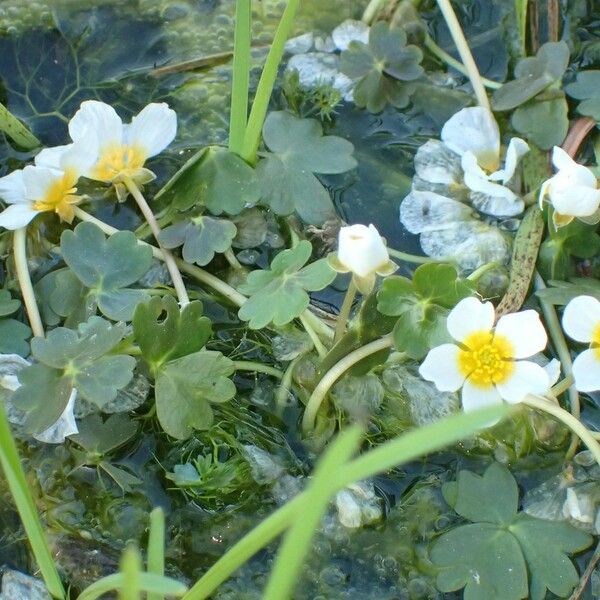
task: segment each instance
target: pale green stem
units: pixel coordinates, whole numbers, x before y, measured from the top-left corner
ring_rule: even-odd
[[[223,255],[232,268],[239,270],[243,270],[244,268],[238,260],[233,252],[230,248],[223,253]]]
[[[436,258],[432,257],[415,255],[396,250],[388,247],[388,252],[392,257],[396,258],[405,262],[418,264],[439,263],[456,263],[455,259],[451,257],[444,257]]]
[[[165,518],[163,508],[155,508],[150,514],[150,527],[148,543],[147,560],[147,571],[158,576],[164,576],[165,566],[165,558],[164,554],[165,542]],[[156,592],[149,592],[147,596],[147,600],[164,600],[164,595]]]
[[[137,549],[130,545],[123,552],[120,564],[120,571],[123,576],[123,583],[119,592],[119,600],[140,600],[140,576],[142,569],[142,563],[140,554]]]
[[[240,370],[254,372],[260,372],[281,379],[284,377],[284,373],[280,370],[276,368],[259,362],[251,361],[243,361],[233,361],[236,370]]]
[[[490,103],[479,72],[468,44],[456,15],[449,0],[437,0],[438,5],[442,13],[466,70],[479,105],[484,108],[491,111]]]
[[[559,359],[561,363],[562,369],[565,379],[572,379],[572,362],[570,352],[565,338],[554,306],[550,303],[540,298],[539,302],[546,324],[549,333]],[[573,383],[568,389],[569,405],[570,411],[574,418],[578,420],[580,413],[580,401],[578,391]],[[534,274],[534,286],[537,290],[546,288],[545,282],[537,270]],[[574,435],[567,453],[567,458],[571,458],[576,452],[579,442],[578,438]]]
[[[476,282],[486,273],[498,267],[500,265],[496,262],[491,262],[483,265],[474,270],[471,274],[467,276],[467,280],[471,281]]]
[[[520,402],[528,406],[550,414],[563,423],[584,443],[592,454],[600,466],[600,445],[593,434],[576,418],[569,412],[545,398],[531,394],[529,394]]]
[[[469,77],[468,71],[464,65],[442,49],[435,42],[427,33],[425,36],[424,43],[425,47],[429,49],[432,53],[457,71],[468,77]],[[483,77],[481,77],[481,81],[484,86],[490,89],[497,89],[501,88],[503,84]]]
[[[4,131],[17,145],[26,150],[31,150],[42,145],[33,133],[2,104],[0,104],[0,130]]]
[[[370,25],[376,16],[385,0],[370,0],[369,4],[368,4],[363,13],[362,17],[362,21]]]
[[[369,356],[392,346],[393,342],[392,336],[386,336],[365,345],[352,352],[347,355],[337,363],[325,374],[316,387],[310,397],[306,407],[302,422],[302,430],[306,433],[310,432],[314,427],[316,416],[321,405],[329,390],[342,375],[349,369],[357,363]]]
[[[26,227],[14,230],[13,243],[13,251],[16,273],[25,307],[33,335],[37,337],[44,337],[44,330],[41,318],[29,272],[27,261],[26,236]]]
[[[304,313],[304,317],[306,321],[310,324],[312,328],[319,336],[323,340],[327,342],[332,342],[334,337],[334,332],[332,328],[327,325],[324,321],[307,309]]]
[[[320,357],[323,358],[327,355],[327,350],[324,346],[316,332],[309,321],[306,317],[309,311],[305,310],[299,317],[300,320],[305,330],[308,334],[311,339],[316,350]]]
[[[163,255],[165,264],[170,274],[181,308],[190,303],[190,301],[183,279],[171,252],[161,246],[160,239],[161,230],[151,209],[137,185],[130,177],[124,177],[123,181],[129,191],[132,195],[150,227],[161,251]]]
[[[347,323],[352,307],[354,300],[356,296],[357,288],[352,277],[347,289],[339,314],[337,319],[334,337],[334,343],[338,342],[345,333]]]
[[[277,390],[275,398],[277,408],[279,413],[281,414],[286,406],[286,403],[290,392],[295,366],[302,357],[301,355],[291,360],[284,373],[280,384]]]
[[[551,388],[551,395],[556,398],[566,391],[574,384],[574,379],[571,374],[560,381]]]

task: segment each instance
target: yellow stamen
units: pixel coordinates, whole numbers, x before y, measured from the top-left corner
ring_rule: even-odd
[[[62,177],[53,181],[48,188],[43,198],[38,199],[33,202],[33,209],[41,212],[48,211],[52,211],[58,214],[63,221],[72,222],[74,215],[72,205],[80,201],[81,197],[76,194],[77,190],[76,185],[78,177],[76,173],[73,169],[66,169]]]
[[[514,354],[513,347],[506,337],[487,331],[479,331],[468,336],[464,341],[464,349],[460,350],[458,357],[458,366],[462,374],[469,378],[469,381],[475,385],[486,388],[492,387],[494,384],[506,382],[515,367],[513,362]]]
[[[93,170],[92,178],[101,181],[112,182],[118,177],[123,175],[134,178],[137,171],[142,168],[147,157],[145,152],[138,146],[133,146],[117,144],[113,144],[104,148],[101,153],[97,163]]]
[[[595,328],[593,333],[590,347],[594,350],[596,355],[599,360],[600,358],[600,323]]]

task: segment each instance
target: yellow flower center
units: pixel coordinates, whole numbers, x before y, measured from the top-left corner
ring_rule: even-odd
[[[592,340],[590,346],[590,348],[594,350],[597,357],[600,359],[600,322],[595,328],[592,336]]]
[[[131,177],[135,177],[136,172],[142,168],[147,157],[145,152],[138,146],[133,146],[117,144],[113,144],[103,149],[93,171],[92,178],[100,181],[111,182],[116,179],[119,175],[126,175]]]
[[[76,172],[72,169],[66,169],[62,177],[53,181],[47,189],[43,198],[38,199],[33,202],[33,209],[39,211],[52,211],[58,214],[63,221],[72,222],[74,215],[72,205],[80,201],[81,197],[76,194],[77,190],[76,185],[78,178]]]
[[[506,337],[486,331],[479,331],[468,336],[463,342],[464,348],[458,353],[458,363],[459,369],[464,376],[469,378],[470,382],[478,386],[488,388],[498,383],[503,383],[508,379],[514,368],[513,360],[514,356],[513,348],[510,342]]]

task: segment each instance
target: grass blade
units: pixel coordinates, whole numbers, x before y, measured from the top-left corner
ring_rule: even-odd
[[[139,580],[139,588],[140,592],[159,593],[164,596],[180,598],[185,594],[187,590],[186,586],[182,583],[170,578],[158,576],[150,573],[140,573]],[[117,573],[103,578],[95,582],[87,588],[78,596],[77,600],[96,600],[106,594],[115,590],[119,590],[123,587],[125,576],[121,573]]]
[[[142,570],[142,561],[140,553],[133,545],[129,545],[124,551],[121,558],[120,570],[123,577],[119,595],[119,600],[140,600],[140,577]]]
[[[28,485],[4,409],[3,403],[0,403],[0,461],[11,493],[24,527],[37,564],[49,593],[54,597],[63,600],[66,596],[51,553],[46,540],[45,533],[38,515],[34,501],[30,493]]]
[[[165,522],[164,511],[160,508],[155,508],[150,515],[150,527],[148,545],[148,555],[147,559],[148,565],[148,572],[160,576],[164,576],[165,561],[164,557],[165,535]],[[164,600],[164,596],[160,593],[154,592],[149,592],[146,600]]]
[[[20,147],[26,150],[31,150],[41,145],[40,142],[33,133],[4,106],[0,103],[0,130],[4,132]]]

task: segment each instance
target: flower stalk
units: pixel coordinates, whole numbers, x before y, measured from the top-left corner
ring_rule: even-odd
[[[352,277],[347,290],[337,319],[334,337],[334,343],[338,342],[341,339],[345,332],[347,323],[352,307],[354,300],[356,296],[357,288]]]

